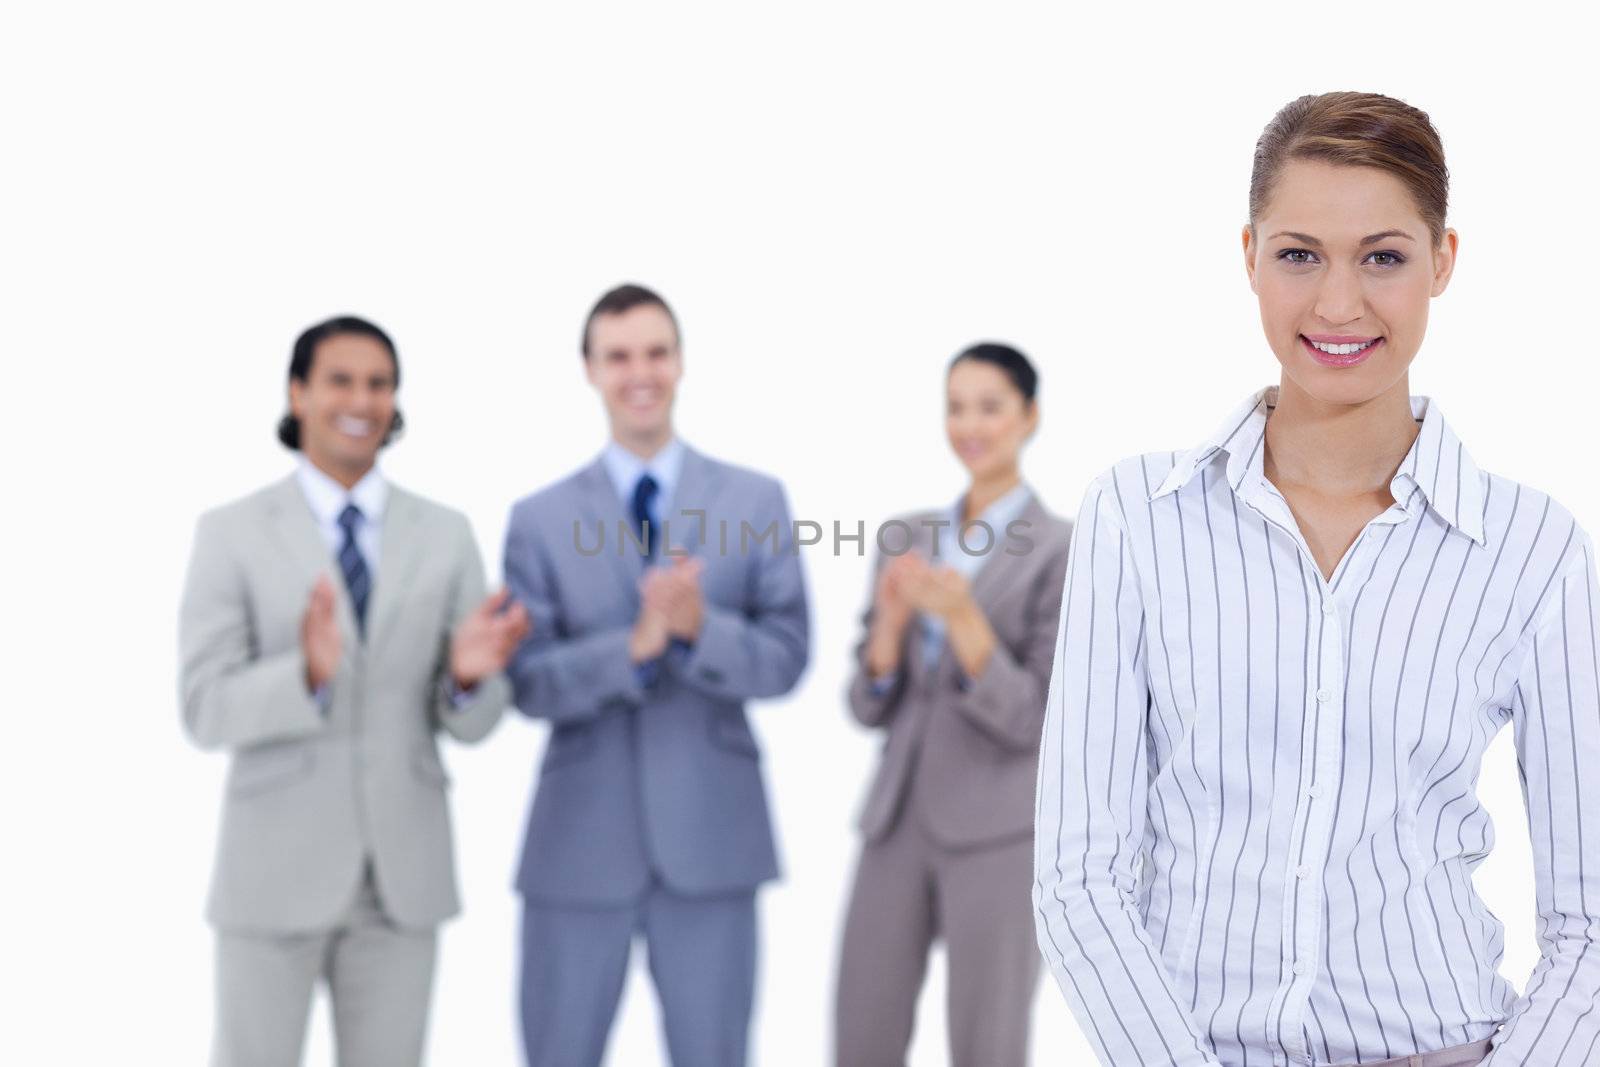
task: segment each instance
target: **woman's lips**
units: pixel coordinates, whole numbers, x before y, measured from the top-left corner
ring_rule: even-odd
[[[1302,334],[1299,340],[1306,352],[1321,365],[1338,368],[1346,368],[1362,364],[1384,341],[1383,337],[1369,338],[1339,335],[1317,335],[1313,338]],[[1317,344],[1338,349],[1333,352],[1326,351]]]

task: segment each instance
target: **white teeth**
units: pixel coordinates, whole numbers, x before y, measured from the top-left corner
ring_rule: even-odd
[[[373,431],[373,423],[369,420],[360,419],[344,416],[338,416],[335,421],[336,427],[343,433],[355,436],[365,436]]]
[[[1338,355],[1349,355],[1354,354],[1374,344],[1376,339],[1363,343],[1341,344],[1327,344],[1313,341],[1309,342],[1319,350],[1329,354]]]

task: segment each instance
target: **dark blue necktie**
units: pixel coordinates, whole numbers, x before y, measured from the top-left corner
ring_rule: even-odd
[[[355,530],[363,518],[361,511],[353,503],[345,505],[337,521],[345,534],[337,557],[356,617],[360,632],[364,636],[365,614],[371,586],[370,576],[364,559],[356,542]]]
[[[651,517],[653,501],[658,490],[657,482],[648,472],[639,478],[634,490],[632,500],[632,515],[635,527],[642,531],[647,558],[653,558],[656,542],[655,524]]]

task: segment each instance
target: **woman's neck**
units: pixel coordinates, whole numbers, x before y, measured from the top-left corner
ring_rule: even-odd
[[[1408,379],[1404,376],[1390,389],[1368,401],[1353,405],[1328,403],[1309,395],[1284,375],[1276,406],[1267,421],[1263,472],[1276,485],[1304,488],[1330,496],[1359,496],[1385,491],[1419,432],[1410,405]]]
[[[963,522],[975,521],[990,506],[1021,483],[1020,469],[1013,467],[1001,474],[976,480],[970,485],[963,499]]]

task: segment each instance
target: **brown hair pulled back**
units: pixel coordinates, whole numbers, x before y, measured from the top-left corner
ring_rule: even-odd
[[[1340,165],[1373,167],[1395,176],[1409,189],[1437,247],[1443,238],[1448,196],[1448,175],[1441,141],[1427,114],[1399,100],[1379,94],[1346,91],[1302,96],[1283,107],[1267,125],[1256,145],[1249,194],[1249,216],[1252,227],[1264,211],[1282,167],[1291,160],[1319,160]]]

